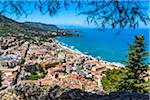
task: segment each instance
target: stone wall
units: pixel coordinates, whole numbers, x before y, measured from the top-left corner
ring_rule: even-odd
[[[61,87],[56,85],[49,87],[45,88],[41,87],[38,85],[31,83],[26,83],[24,84],[19,84],[12,87],[10,87],[4,90],[0,91],[0,96],[1,100],[149,100],[149,96],[145,94],[132,93],[126,92],[117,92],[106,94],[99,94],[88,92],[83,91],[79,89],[61,88]]]

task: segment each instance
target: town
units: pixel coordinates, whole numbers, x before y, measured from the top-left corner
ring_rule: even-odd
[[[11,86],[21,82],[34,82],[42,86],[43,85],[49,85],[51,81],[49,80],[55,80],[56,83],[60,83],[60,80],[63,84],[66,79],[74,79],[82,81],[85,81],[91,85],[86,84],[85,88],[89,88],[91,86],[100,87],[97,89],[102,89],[101,82],[101,77],[105,75],[103,72],[107,69],[118,69],[119,67],[123,67],[123,65],[121,65],[104,61],[98,58],[94,58],[90,56],[84,54],[78,51],[73,50],[65,46],[61,43],[52,38],[50,42],[35,42],[22,40],[15,37],[0,37],[0,68],[2,75],[3,80],[2,83],[5,86]],[[68,84],[73,84],[69,86],[77,88],[83,87],[77,85],[81,85],[72,81]],[[95,89],[97,88],[92,88]]]

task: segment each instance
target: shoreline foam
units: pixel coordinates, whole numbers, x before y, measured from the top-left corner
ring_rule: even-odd
[[[74,53],[80,54],[81,56],[88,57],[94,60],[98,59],[98,56],[97,58],[92,56],[93,55],[89,55],[82,52],[77,49],[73,46],[75,48],[71,48],[71,46],[69,46],[64,43],[57,40],[54,41],[60,45],[58,46],[60,46],[64,49],[66,49]],[[99,56],[100,60],[101,63],[105,63],[109,65],[113,65],[119,67],[125,67],[125,65],[118,62],[111,62],[104,60]]]

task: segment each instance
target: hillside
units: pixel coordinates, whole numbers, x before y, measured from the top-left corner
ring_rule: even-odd
[[[24,23],[17,22],[13,20],[1,15],[0,18],[0,31],[1,35],[7,36],[8,35],[18,36],[19,35],[30,35],[28,36],[40,35],[44,34],[45,32],[46,35],[49,30],[51,32],[54,31],[52,32],[57,31],[60,29],[56,26],[54,25],[48,25],[40,23],[36,23],[32,22],[34,23],[30,22]],[[42,33],[43,31],[44,33]]]
[[[74,35],[73,33],[68,33],[71,31],[60,29],[55,25],[50,24],[46,24],[34,22],[29,22],[21,23],[11,19],[4,16],[0,15],[0,36],[7,36],[20,37],[26,40],[33,40],[38,41],[36,40],[43,41],[49,41],[49,38],[60,36],[77,36],[77,34]]]
[[[38,31],[46,31],[44,32],[52,31],[50,32],[61,30],[55,25],[49,24],[45,24],[38,22],[24,22],[23,24],[30,27],[30,28],[34,29]]]

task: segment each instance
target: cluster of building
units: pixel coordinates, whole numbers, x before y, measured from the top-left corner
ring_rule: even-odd
[[[117,68],[119,67],[115,65],[96,58],[92,58],[91,56],[88,56],[80,52],[72,50],[64,46],[60,43],[55,41],[51,42],[34,43],[21,40],[19,40],[13,37],[9,37],[5,38],[3,37],[0,42],[1,42],[0,47],[1,56],[0,57],[0,71],[1,69],[4,84],[13,84],[25,78],[27,74],[26,69],[28,68],[32,68],[37,67],[37,64],[44,64],[45,68],[46,68],[47,72],[44,78],[46,80],[53,78],[57,78],[58,79],[68,77],[78,79],[83,79],[100,80],[103,75],[104,75],[102,72],[107,69]],[[7,49],[4,49],[4,45],[5,47]]]
[[[22,59],[24,56],[25,52],[26,44],[23,40],[19,40],[14,37],[0,37],[0,53],[1,51],[0,56],[0,67],[1,75],[3,82],[2,80],[2,84],[7,85],[12,85],[16,83],[18,78],[19,72],[20,74],[21,68]]]

